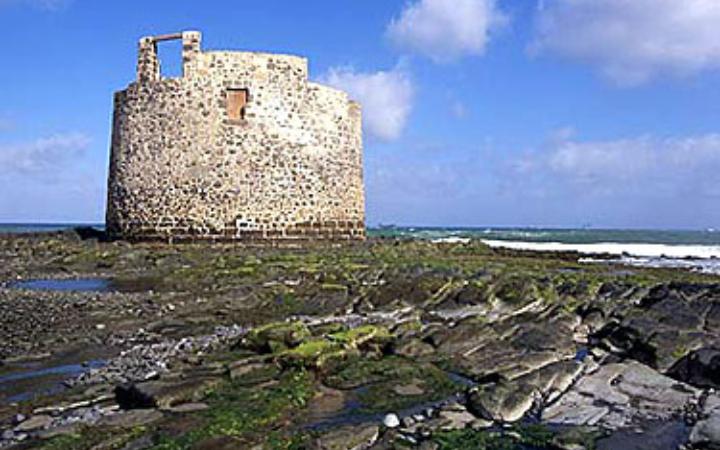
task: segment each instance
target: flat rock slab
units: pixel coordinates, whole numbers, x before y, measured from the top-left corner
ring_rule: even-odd
[[[487,420],[506,422],[514,422],[520,420],[532,407],[538,395],[536,389],[530,385],[524,384],[496,383],[498,384],[483,386],[469,396],[468,402],[468,406],[471,412],[480,417]]]
[[[202,411],[209,409],[208,405],[204,403],[184,403],[186,404],[177,405],[166,409],[166,411],[173,413],[190,413]]]
[[[646,366],[636,362],[604,365],[597,371],[580,379],[571,390],[543,412],[542,419],[550,423],[581,426],[600,426],[607,429],[616,430],[651,422],[675,422],[687,407],[699,403],[700,390],[667,377]]]
[[[583,364],[571,360],[552,363],[540,368],[535,371],[511,381],[501,381],[497,383],[481,386],[472,392],[469,398],[469,407],[476,414],[484,419],[497,421],[512,422],[520,420],[533,406],[537,402],[555,399],[568,389],[576,378],[581,374],[584,368]]]
[[[162,419],[163,415],[160,411],[153,409],[135,409],[137,410],[126,411],[122,411],[116,414],[102,418],[98,423],[103,426],[125,428],[131,428],[142,425],[146,425]]]
[[[15,429],[15,431],[20,432],[25,432],[32,431],[49,427],[53,423],[53,418],[47,415],[37,415],[30,418],[20,423]]]
[[[403,396],[416,396],[424,394],[425,390],[421,387],[422,381],[420,380],[413,380],[413,382],[409,384],[399,385],[394,387],[393,390],[396,394]]]
[[[470,318],[462,321],[453,327],[441,327],[431,334],[431,340],[440,354],[451,356],[463,373],[480,378],[495,375],[511,380],[527,375],[551,364],[574,358],[577,352],[576,345],[573,340],[574,329],[579,325],[577,318],[569,315],[558,308],[539,305],[537,310],[527,311],[518,314],[517,311],[506,311],[505,315],[491,322]]]
[[[313,450],[357,450],[366,449],[372,445],[379,437],[379,427],[372,425],[355,426],[343,427],[325,434],[317,438],[309,447]]]
[[[451,404],[443,407],[438,414],[438,419],[444,422],[438,427],[442,430],[456,430],[463,429],[472,424],[474,424],[479,421],[474,415],[467,411],[465,407],[459,404]]]

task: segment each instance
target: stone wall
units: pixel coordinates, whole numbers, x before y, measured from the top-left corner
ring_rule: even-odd
[[[155,239],[171,240],[196,239],[248,240],[305,239],[361,239],[365,238],[362,157],[361,108],[343,92],[308,81],[307,60],[294,56],[247,52],[202,52],[200,33],[187,32],[183,34],[141,39],[139,47],[137,81],[115,95],[114,119],[108,195],[107,228],[112,237],[134,240]],[[183,43],[183,77],[162,79],[157,54],[157,41],[182,37]],[[247,99],[242,118],[232,118],[228,107],[236,107],[237,97],[229,105],[228,98],[233,90],[246,90]]]

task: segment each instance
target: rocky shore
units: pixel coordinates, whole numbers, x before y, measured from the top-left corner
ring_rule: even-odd
[[[525,449],[688,450],[720,447],[720,277],[678,270],[580,264],[574,253],[532,253],[488,248],[477,241],[437,243],[415,240],[373,240],[349,247],[259,248],[204,244],[174,246],[101,241],[84,233],[0,236],[0,449],[94,450],[191,449]],[[39,289],[26,280],[46,280]]]

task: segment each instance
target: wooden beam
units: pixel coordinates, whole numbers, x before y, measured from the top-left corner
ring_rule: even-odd
[[[183,34],[181,33],[174,33],[172,34],[167,34],[155,36],[154,35],[153,40],[156,42],[174,40],[178,40],[183,38]]]

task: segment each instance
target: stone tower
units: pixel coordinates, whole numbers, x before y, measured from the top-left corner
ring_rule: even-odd
[[[115,94],[106,226],[110,237],[131,240],[352,240],[365,238],[361,108],[343,92],[308,81],[307,59],[295,56],[250,52],[202,51],[200,32],[177,33],[140,39],[136,81],[125,90]],[[159,41],[182,39],[183,75],[178,78],[162,78],[157,51]]]

